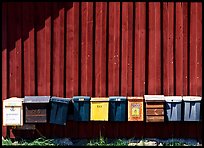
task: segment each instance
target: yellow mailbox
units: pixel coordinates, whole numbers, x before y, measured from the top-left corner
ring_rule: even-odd
[[[93,121],[108,121],[108,117],[109,105],[109,98],[100,97],[98,98],[91,98],[90,103],[91,107],[90,116],[90,120]]]
[[[23,124],[23,98],[19,98],[14,97],[4,100],[3,101],[3,125],[6,126],[22,126]]]

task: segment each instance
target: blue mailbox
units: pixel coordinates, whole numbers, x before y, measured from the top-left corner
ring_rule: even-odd
[[[165,109],[166,108],[167,121],[181,121],[182,119],[182,114],[181,112],[182,108],[181,110],[182,102],[182,96],[165,96],[166,105]]]
[[[71,103],[71,98],[65,98],[55,97],[51,97],[50,101],[51,105],[50,119],[50,123],[62,125],[66,125],[67,119],[68,121],[69,111],[69,103]]]
[[[202,98],[198,96],[183,96],[184,106],[184,121],[200,121],[200,114],[201,100]]]
[[[109,97],[109,121],[126,121],[127,115],[127,101],[126,97],[120,96],[113,96]]]
[[[90,99],[92,99],[88,96],[75,96],[73,97],[74,107],[74,121],[90,121]]]

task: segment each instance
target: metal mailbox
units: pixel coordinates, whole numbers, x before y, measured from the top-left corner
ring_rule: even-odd
[[[200,115],[201,99],[203,99],[199,96],[183,96],[184,106],[184,121],[200,121]]]
[[[3,101],[3,125],[6,126],[23,126],[23,98],[19,98],[14,97],[4,100]]]
[[[142,97],[127,97],[128,103],[128,121],[144,121],[144,98]]]
[[[51,106],[50,115],[50,123],[62,125],[66,125],[66,123],[68,119],[69,113],[69,103],[71,103],[71,98],[65,98],[55,97],[51,97],[50,102]]]
[[[90,120],[95,121],[108,121],[109,105],[109,98],[107,97],[108,98],[104,97],[97,97],[99,98],[95,97],[97,98],[91,98],[90,103],[91,103],[91,107]]]
[[[165,105],[167,121],[181,121],[182,119],[181,107],[182,105],[182,96],[165,96],[165,100],[166,104],[165,103],[166,107]]]
[[[49,107],[50,96],[25,96],[24,100],[25,114],[25,123],[47,123],[49,118],[49,113],[50,105]]]
[[[164,100],[164,95],[144,95],[146,107],[146,122],[164,122],[164,104],[165,98]]]
[[[126,97],[120,96],[112,96],[110,97],[109,98],[109,121],[126,121],[127,113],[126,114],[127,110],[126,112],[127,104]]]
[[[75,96],[73,97],[74,107],[74,121],[90,121],[90,97],[88,96]]]

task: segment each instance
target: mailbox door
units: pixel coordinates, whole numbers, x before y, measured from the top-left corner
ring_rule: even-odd
[[[23,125],[22,118],[22,107],[18,106],[5,106],[4,111],[3,125],[6,126],[14,126]]]
[[[110,121],[125,121],[126,117],[126,109],[125,111],[126,106],[125,101],[110,101],[109,103],[110,105],[109,112],[110,110],[109,114],[110,118],[109,117]]]
[[[181,121],[181,102],[167,102],[166,105],[166,112],[168,121]]]
[[[108,108],[109,110],[108,102],[98,101],[92,101],[91,104],[91,120],[100,121],[108,121]]]
[[[80,112],[81,116],[81,120],[84,121],[89,121],[90,119],[90,102],[86,101],[84,101],[82,106],[81,107]]]
[[[185,101],[184,104],[184,121],[200,121],[200,102],[196,101]]]
[[[128,121],[143,121],[143,102],[141,101],[132,100],[128,101]]]
[[[146,102],[146,122],[164,122],[164,102]]]
[[[40,103],[29,103],[31,104],[26,104],[25,107],[25,114],[26,112],[25,121],[27,123],[46,123],[47,121],[47,114],[48,104],[46,103],[38,104]]]
[[[90,102],[88,101],[75,101],[74,104],[74,120],[77,121],[89,121],[90,119]]]
[[[50,122],[51,123],[63,125],[66,125],[68,114],[68,104],[62,103],[52,102],[51,107]]]

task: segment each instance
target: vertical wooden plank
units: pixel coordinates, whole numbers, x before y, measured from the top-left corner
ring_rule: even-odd
[[[202,7],[201,3],[189,3],[191,4],[190,8],[190,60],[190,83],[190,95],[197,95],[201,96],[202,94],[202,12]]]
[[[51,3],[47,2],[45,3],[45,7],[44,14],[45,12],[44,21],[45,25],[44,29],[45,29],[44,37],[45,41],[43,50],[44,49],[45,50],[44,55],[45,59],[43,64],[45,64],[45,72],[43,76],[44,80],[42,80],[44,84],[44,88],[46,88],[45,90],[45,94],[43,95],[50,95],[51,93],[51,88],[50,90],[51,86],[50,87],[51,83],[51,43],[52,45],[51,40],[51,7],[52,9]],[[38,95],[40,95],[39,93]]]
[[[79,80],[78,78],[80,74],[79,71],[79,2],[74,2],[73,5],[69,3],[67,3],[66,8],[66,97],[71,97],[75,95],[78,95],[79,91],[78,88]]]
[[[165,124],[161,122],[155,123],[157,122],[149,122],[145,124],[145,132],[144,136],[149,138],[153,138],[158,137],[163,139],[164,138],[165,138],[166,133],[162,131],[165,131]]]
[[[8,18],[8,23],[7,27],[8,27],[7,39],[8,55],[8,70],[9,74],[8,83],[9,81],[8,85],[9,89],[8,87],[8,97],[13,96],[16,94],[11,91],[14,91],[15,87],[14,86],[14,74],[15,76],[14,72],[13,67],[14,66],[13,62],[15,55],[14,57],[15,51],[14,52],[15,46],[15,38],[14,38],[15,36],[14,27],[12,27],[12,24],[14,24],[14,19],[12,19],[13,12],[11,12],[15,10],[14,8],[14,4],[12,3],[11,2],[8,6],[7,14]]]
[[[106,22],[107,10],[107,3],[105,2],[96,2],[96,13],[95,18],[94,18],[96,23],[95,26],[95,65],[95,96],[99,96],[103,97],[106,96],[106,57],[106,26],[107,20]]]
[[[8,62],[6,61],[8,61],[7,54],[8,54],[7,35],[7,25],[8,27],[7,18],[7,12],[8,10],[7,5],[8,5],[7,3],[3,3],[2,6],[2,53],[1,51],[2,57],[2,100],[6,99],[8,96],[8,64],[7,66]]]
[[[51,36],[52,40],[52,56],[51,62],[52,60],[52,91],[51,89],[52,93],[53,96],[64,97],[64,32],[64,8],[61,6],[65,3],[59,3],[56,2],[52,3],[52,28],[51,28],[53,32],[52,37]],[[53,125],[53,129],[52,133],[59,137],[62,137],[65,133],[65,131],[62,126]]]
[[[22,56],[21,47],[22,49],[21,40],[21,5],[18,3],[10,3],[9,5],[9,9],[12,10],[8,12],[8,34],[9,56],[9,76],[10,74],[9,83],[9,96],[12,96],[21,97],[22,93],[22,70],[22,64],[21,60]],[[15,23],[15,28],[14,26]]]
[[[122,10],[121,14],[122,18],[122,23],[121,25],[122,29],[121,44],[121,72],[120,70],[121,76],[121,80],[120,78],[121,84],[121,95],[126,96],[132,96],[133,94],[133,89],[132,91],[133,84],[132,86],[133,76],[133,51],[133,33],[134,35],[133,24],[134,19],[133,16],[133,11],[134,3],[132,2],[122,2]],[[124,136],[128,133],[128,127],[129,129],[127,122],[123,122],[116,125],[118,129],[118,135],[119,137]]]
[[[9,53],[8,54],[9,64],[8,62],[9,69],[8,67],[9,73],[9,96],[7,97],[22,97],[22,47],[21,40],[22,42],[21,35],[21,26],[22,28],[21,19],[21,4],[17,3],[13,2],[15,3],[9,3],[8,6],[8,34],[7,38],[8,48]],[[15,136],[12,131],[13,130],[8,129],[10,138],[14,138]]]
[[[161,22],[160,13],[160,3],[158,2],[150,2],[149,5],[149,41],[148,45],[149,44],[148,67],[148,94],[161,94],[161,33],[160,20]]]
[[[121,23],[120,25],[121,10],[121,3],[119,2],[109,2],[109,20],[108,28],[109,26],[108,39],[109,39],[108,44],[108,96],[113,96],[120,95],[120,55],[121,57],[120,48],[120,40],[121,42],[120,34],[121,32],[120,31]],[[112,123],[111,126],[113,129],[114,133],[112,133],[114,138],[118,136],[118,127],[117,123]]]
[[[51,63],[51,55],[50,57],[51,49],[51,19],[50,12],[51,8],[49,3],[38,3],[34,4],[36,5],[35,9],[36,9],[35,13],[36,15],[35,19],[36,35],[36,41],[37,59],[37,95],[50,95],[50,84],[51,86],[50,79],[50,73],[51,67],[50,69]]]
[[[120,2],[110,2],[109,5],[109,34],[108,56],[108,95],[111,96],[116,95],[120,95],[119,92],[119,73],[120,65],[119,61],[120,59]]]
[[[17,51],[16,47],[18,43],[19,46],[19,42],[20,40],[17,41],[17,32],[16,27],[18,26],[13,27],[13,24],[17,24],[16,23],[18,20],[16,15],[14,18],[14,14],[17,15],[17,9],[15,5],[15,3],[11,3],[8,5],[8,9],[13,11],[8,11],[8,41],[9,59],[9,96],[17,96],[17,90],[15,89],[16,83],[16,57]]]
[[[197,65],[197,82],[196,86],[197,90],[197,94],[196,95],[202,96],[202,52],[203,54],[202,49],[202,3],[197,3],[196,12],[197,10],[197,21],[196,19],[197,23],[196,22],[197,26],[197,32],[196,30],[197,34],[197,61],[196,59]]]
[[[76,95],[78,95],[79,91],[78,87],[79,81],[79,74],[80,76],[79,69],[79,2],[76,2],[72,3],[68,2],[65,7],[66,21],[66,97],[72,97]],[[78,126],[77,122],[71,121],[69,121],[67,126],[67,130],[66,131],[68,136],[70,137],[76,138],[77,136],[77,131]]]
[[[133,2],[123,2],[122,5],[122,42],[122,57],[121,55],[122,59],[121,77],[121,95],[127,96],[131,96],[133,95],[132,92],[132,70],[133,70],[132,66],[133,62],[132,64],[133,42],[133,19]]]
[[[164,95],[174,95],[174,3],[172,2],[164,2],[163,5],[163,44],[163,89]]]
[[[28,2],[30,3],[23,3],[23,10],[22,8],[23,14],[23,19],[22,24],[23,22],[23,27],[22,31],[23,35],[24,57],[23,56],[24,60],[24,80],[23,78],[24,84],[24,95],[30,96],[35,95],[35,61],[34,36],[34,19],[33,14],[34,16],[33,3]]]
[[[15,6],[16,8],[16,16],[17,16],[15,21],[17,41],[16,39],[16,50],[15,48],[16,52],[15,57],[16,57],[15,64],[15,84],[16,96],[18,97],[22,97],[22,87],[23,89],[22,83],[23,85],[22,80],[22,69],[23,71],[22,66],[22,32],[21,34],[22,26],[22,14],[21,7],[22,9],[22,4],[18,3],[20,4],[16,4],[19,6]]]
[[[85,95],[92,96],[92,85],[93,79],[92,81],[93,71],[93,65],[92,67],[93,60],[92,62],[93,56],[93,2],[82,2],[82,6],[81,10],[82,14],[81,26],[82,27],[81,34],[81,74],[81,95]]]
[[[163,5],[163,28],[163,87],[163,94],[169,96],[174,95],[174,22],[174,15],[175,17],[174,10],[174,3],[172,2],[164,2]],[[170,122],[165,128],[166,133],[164,134],[165,138],[169,138],[168,135],[172,137],[175,136],[174,133],[174,129],[172,124]]]
[[[145,94],[145,85],[147,85],[145,81],[145,73],[146,73],[145,69],[146,55],[145,57],[146,51],[146,29],[146,3],[144,2],[136,2],[134,7],[135,7],[135,29],[134,37],[135,35],[134,46],[134,96],[141,96]]]
[[[183,31],[184,27],[183,24],[183,7],[182,3],[178,3],[180,2],[176,3],[176,22],[175,43],[175,69],[176,77],[175,81],[176,85],[176,90],[175,94],[178,95],[183,95]]]
[[[53,21],[53,34],[52,38],[53,43],[52,58],[52,70],[53,74],[52,79],[52,94],[53,96],[64,97],[64,12],[64,8],[60,7],[60,4],[58,3],[53,3],[53,9],[52,13]]]
[[[93,2],[82,2],[81,5],[81,44],[81,55],[80,59],[81,65],[81,70],[80,75],[81,73],[81,95],[85,95],[92,96],[93,94],[93,51],[93,8]],[[91,131],[87,133],[85,128],[83,128],[84,123],[79,123],[77,128],[79,129],[78,133],[78,137],[79,136],[85,137],[85,133],[89,138],[89,134],[91,134]]]
[[[9,4],[5,3],[2,3],[2,44],[1,55],[2,61],[1,59],[2,63],[2,79],[1,77],[2,81],[2,98],[1,96],[2,101],[8,98],[8,55],[7,38],[7,12],[8,10],[7,5]],[[8,129],[4,126],[2,126],[2,136],[5,137],[6,137],[6,129]],[[2,112],[2,118],[3,116],[3,110]],[[1,104],[3,105],[3,103]],[[3,106],[1,107],[3,108]]]
[[[188,15],[188,2],[183,2],[183,95],[185,95],[185,96],[189,94],[188,90],[189,86],[188,82],[189,80],[188,62],[189,61],[188,57],[189,51],[188,53],[189,46],[188,48],[189,42],[189,37],[190,35],[188,27],[189,29],[189,19],[190,17]]]
[[[106,86],[107,78],[106,74],[107,70],[107,52],[106,54],[107,48],[107,42],[106,44],[107,38],[107,13],[108,11],[107,6],[108,6],[107,2],[96,2],[95,7],[95,40],[94,38],[95,46],[95,70],[95,81],[94,79],[95,85],[95,96],[102,97],[106,97],[107,90]],[[104,132],[104,126],[107,126],[108,123],[106,122],[102,125],[105,125],[101,127],[101,125],[100,121],[98,124],[98,122],[96,123],[91,123],[90,128],[92,129],[92,133],[90,137],[99,137],[99,132],[100,128],[102,128],[101,134],[105,134]],[[108,130],[106,129],[105,129],[106,132]]]
[[[174,138],[178,138],[180,137],[176,137],[175,133],[173,132],[175,132],[174,129],[174,124],[176,123],[172,122],[168,122],[163,124],[164,125],[164,129],[162,129],[166,132],[163,132],[163,138],[168,138],[173,137]],[[160,130],[159,128],[158,130]]]

